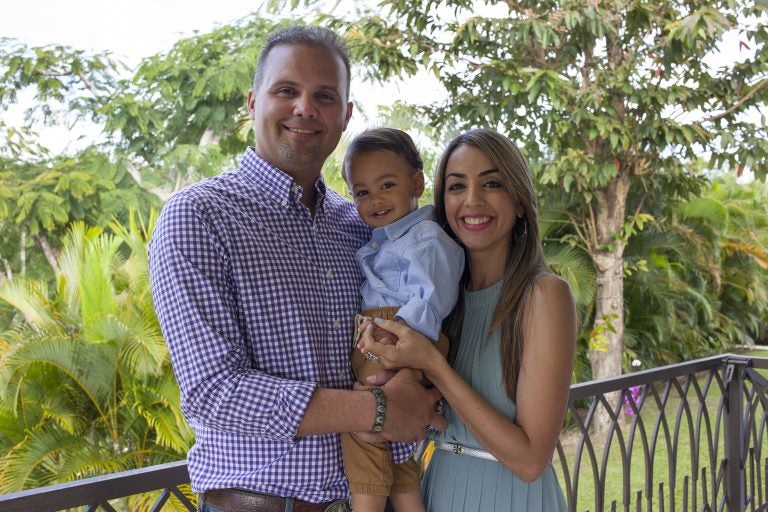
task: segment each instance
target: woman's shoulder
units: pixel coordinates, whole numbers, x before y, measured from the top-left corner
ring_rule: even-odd
[[[572,308],[574,303],[572,293],[569,285],[567,281],[561,277],[551,272],[544,272],[536,278],[532,286],[531,294],[531,298],[533,305],[542,304],[551,305],[555,302],[562,306]]]

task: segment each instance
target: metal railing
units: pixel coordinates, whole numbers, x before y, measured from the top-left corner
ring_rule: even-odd
[[[768,369],[768,359],[725,355],[647,370],[609,379],[572,385],[566,425],[558,442],[554,462],[571,511],[743,511],[768,510],[768,382],[757,369]],[[0,508],[3,512],[54,511],[80,507],[89,512],[132,510],[125,498],[152,492],[152,499],[140,510],[195,510],[192,498],[180,489],[189,482],[185,461],[172,463],[0,496]]]

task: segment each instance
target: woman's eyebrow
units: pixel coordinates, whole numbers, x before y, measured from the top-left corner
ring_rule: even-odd
[[[483,171],[479,173],[479,177],[484,177],[490,174],[496,173],[500,172],[496,168],[492,168]],[[449,177],[465,178],[466,176],[465,174],[458,172],[451,172],[447,174],[446,173],[446,178]]]

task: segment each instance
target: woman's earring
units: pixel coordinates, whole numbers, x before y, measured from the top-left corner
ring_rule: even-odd
[[[514,240],[516,245],[522,244],[525,240],[527,236],[527,218],[524,216],[519,218],[519,219],[515,226],[517,227],[521,222],[523,226],[522,233],[519,228],[515,229]]]

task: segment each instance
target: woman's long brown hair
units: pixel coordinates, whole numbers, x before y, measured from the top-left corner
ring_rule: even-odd
[[[501,329],[500,353],[504,383],[508,396],[514,401],[523,351],[523,327],[525,306],[535,282],[541,275],[549,271],[543,256],[537,219],[538,211],[530,171],[523,155],[514,143],[496,131],[485,129],[475,129],[458,136],[450,142],[442,154],[435,176],[435,201],[437,221],[453,238],[458,239],[447,222],[445,207],[445,173],[448,159],[459,146],[466,145],[477,148],[487,156],[501,176],[503,184],[513,200],[520,204],[524,214],[516,222],[510,235],[502,287],[491,325],[491,330]],[[463,300],[461,295],[452,312],[444,322],[443,329],[451,341],[449,360],[453,363],[458,350],[463,320]],[[469,282],[469,267],[467,263],[461,280],[462,290]]]

